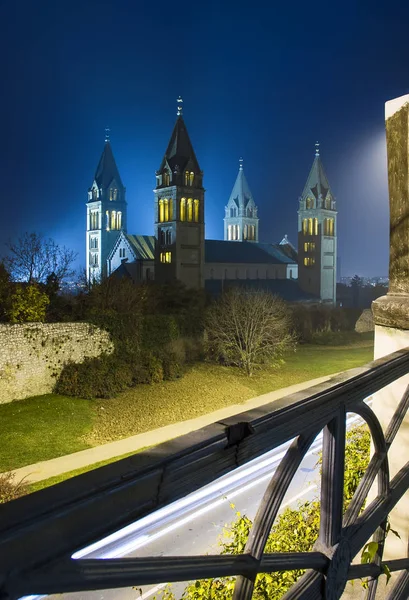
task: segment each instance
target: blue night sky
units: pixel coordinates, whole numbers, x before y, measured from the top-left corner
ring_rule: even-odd
[[[79,252],[78,266],[85,264],[85,202],[104,143],[104,127],[109,124],[114,154],[127,191],[129,233],[153,234],[153,177],[160,164],[176,118],[176,98],[180,93],[184,100],[184,118],[204,176],[206,192],[206,238],[222,239],[224,210],[237,174],[239,157],[243,155],[245,173],[259,209],[261,241],[279,241],[286,232],[296,244],[298,200],[313,160],[315,140],[320,140],[322,159],[333,191],[338,201],[338,228],[342,275],[384,275],[388,268],[388,205],[384,127],[384,101],[409,92],[409,3],[361,1],[274,2],[215,0],[193,3],[97,0],[2,0],[0,11],[2,150],[2,188],[3,216],[0,225],[1,243],[27,230],[46,234]]]

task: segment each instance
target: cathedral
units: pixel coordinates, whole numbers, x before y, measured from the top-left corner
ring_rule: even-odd
[[[128,233],[126,192],[115,161],[108,133],[105,138],[105,145],[91,186],[88,191],[86,241],[86,268],[88,280],[94,281],[112,275],[128,277],[137,282],[155,280],[163,283],[178,280],[190,288],[205,288],[216,295],[231,285],[242,285],[269,290],[290,301],[299,301],[336,303],[337,223],[336,203],[325,174],[317,143],[313,164],[299,201],[298,218],[298,252],[285,235],[280,243],[259,242],[259,218],[258,209],[244,173],[243,160],[240,159],[237,177],[224,211],[224,240],[209,240],[205,238],[205,191],[203,185],[204,175],[194,151],[182,113],[182,101],[179,97],[176,122],[156,177],[154,193],[154,236]]]

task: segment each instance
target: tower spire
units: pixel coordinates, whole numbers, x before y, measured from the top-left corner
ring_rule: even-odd
[[[183,114],[183,100],[181,96],[180,95],[177,99],[177,116],[182,116]]]
[[[242,171],[243,169],[243,159],[241,156],[239,159],[239,170]]]
[[[320,148],[320,143],[317,141],[315,144],[315,156],[318,157],[320,156],[320,151],[319,146]]]
[[[110,140],[110,129],[111,128],[107,127],[105,129],[105,142],[109,142]]]

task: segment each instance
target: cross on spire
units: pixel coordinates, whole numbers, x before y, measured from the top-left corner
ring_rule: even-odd
[[[180,95],[177,99],[177,116],[182,116],[183,112],[183,100]]]
[[[243,170],[243,159],[244,158],[240,157],[239,162],[239,170]]]
[[[111,128],[107,127],[105,129],[105,142],[109,142],[110,140],[110,129]]]
[[[317,141],[315,144],[315,156],[318,157],[320,156],[320,148],[319,150],[320,143]]]

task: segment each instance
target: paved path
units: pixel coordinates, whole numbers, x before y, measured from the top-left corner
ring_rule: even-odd
[[[146,447],[153,446],[174,438],[194,431],[212,423],[234,415],[263,405],[283,397],[326,381],[336,374],[326,376],[307,381],[267,393],[242,403],[229,406],[196,418],[166,426],[140,434],[61,457],[23,467],[14,471],[17,482],[24,478],[26,482],[34,482],[46,479],[102,461],[120,456]]]

